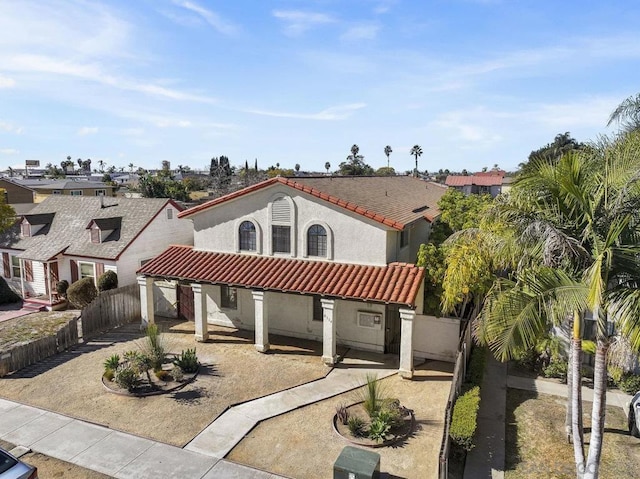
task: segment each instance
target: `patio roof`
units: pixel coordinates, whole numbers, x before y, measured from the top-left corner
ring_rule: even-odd
[[[413,307],[424,276],[424,269],[405,263],[394,263],[384,266],[374,266],[294,259],[265,256],[198,251],[189,246],[172,246],[137,270],[139,274],[148,276],[236,286],[289,293],[314,294],[338,298],[398,304]]]

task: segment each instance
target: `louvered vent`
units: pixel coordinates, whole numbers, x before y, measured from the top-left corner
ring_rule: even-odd
[[[291,210],[289,202],[284,198],[278,198],[272,203],[271,218],[272,222],[285,223],[290,223],[291,219]]]

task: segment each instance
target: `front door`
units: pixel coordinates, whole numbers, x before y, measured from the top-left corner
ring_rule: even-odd
[[[385,353],[392,354],[399,354],[400,349],[401,333],[399,307],[398,305],[387,305],[385,315]]]
[[[194,295],[193,291],[190,285],[178,284],[178,316],[183,319],[191,321],[195,321]]]

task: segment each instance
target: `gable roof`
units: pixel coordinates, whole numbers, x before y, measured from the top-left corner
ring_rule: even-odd
[[[101,181],[79,180],[67,180],[40,178],[33,179],[5,178],[3,180],[24,188],[31,190],[48,190],[52,189],[61,190],[92,189],[104,189],[113,188],[113,186],[108,185]]]
[[[448,175],[445,181],[446,186],[456,187],[473,185],[482,186],[502,186],[505,173],[503,170],[497,171],[480,172],[472,175]]]
[[[18,256],[28,259],[39,261],[48,261],[62,252],[68,255],[107,259],[117,259],[128,246],[164,208],[166,204],[170,203],[180,210],[182,209],[171,200],[148,198],[141,199],[100,197],[75,197],[61,196],[50,196],[32,209],[29,216],[44,217],[48,214],[52,217],[51,222],[45,226],[47,233],[28,237],[21,237],[19,223],[0,235],[0,248],[23,250]],[[92,243],[86,230],[88,224],[95,220],[102,222],[118,217],[122,218],[118,233],[109,237],[118,239],[101,243]]]
[[[323,176],[317,177],[273,178],[210,201],[180,213],[178,217],[187,217],[267,187],[278,184],[282,184],[401,231],[408,224],[422,218],[431,221],[440,214],[436,204],[446,191],[446,186],[406,176],[372,176],[368,177],[350,176]]]
[[[424,269],[411,264],[401,263],[394,263],[384,266],[372,266],[241,254],[219,253],[194,250],[192,246],[172,246],[138,269],[138,273],[144,275],[182,280],[197,281],[289,293],[316,294],[331,297],[415,306],[415,301],[424,276]]]

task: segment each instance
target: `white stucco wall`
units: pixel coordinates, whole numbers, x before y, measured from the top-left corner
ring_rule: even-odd
[[[129,246],[116,261],[119,286],[136,283],[136,272],[142,260],[150,259],[159,254],[172,244],[193,245],[193,228],[190,220],[177,218],[178,209],[169,204],[158,214],[144,230]],[[173,212],[173,219],[167,219],[166,208],[171,208]]]
[[[454,361],[459,340],[460,328],[460,320],[453,318],[448,318],[444,317],[438,318],[432,316],[420,315],[415,315],[414,342],[414,355],[419,358],[433,359],[450,362]]]
[[[289,195],[295,205],[295,211],[292,217],[292,228],[295,232],[294,247],[291,254],[286,254],[281,256],[301,258],[305,257],[306,228],[316,222],[327,225],[331,230],[333,238],[333,260],[339,262],[378,265],[383,265],[387,263],[388,250],[387,227],[381,224],[283,185],[277,184],[201,212],[192,216],[194,228],[194,248],[201,250],[234,253],[238,252],[238,238],[237,229],[243,220],[252,220],[258,224],[262,240],[262,254],[268,254],[271,249],[271,236],[268,205],[277,194]]]
[[[177,303],[177,282],[169,280],[156,280],[153,285],[154,311],[156,315],[169,318],[177,318],[178,314]]]

